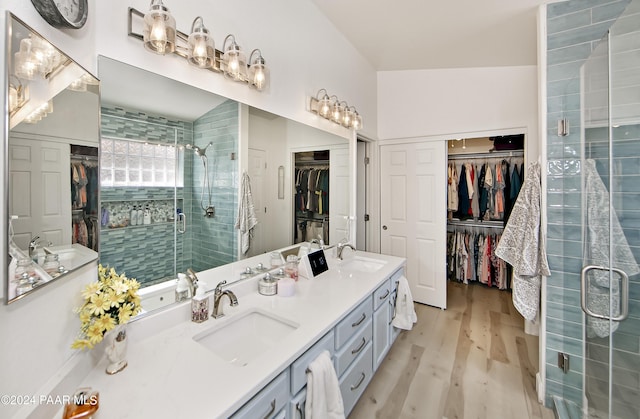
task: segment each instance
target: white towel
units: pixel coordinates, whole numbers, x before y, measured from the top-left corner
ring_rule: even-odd
[[[397,328],[408,330],[412,330],[413,324],[417,322],[417,316],[414,307],[414,303],[408,282],[405,276],[400,276],[398,284],[394,317],[392,321],[392,325]]]
[[[343,402],[341,394],[338,380],[329,352],[325,350],[308,366],[307,373],[307,392],[305,408],[305,417],[312,419],[334,419],[345,418]]]
[[[250,245],[250,241],[253,229],[258,223],[256,216],[251,190],[249,174],[245,171],[242,177],[241,184],[240,199],[237,218],[235,228],[240,230],[241,234],[241,245],[242,253],[245,254],[248,252]]]

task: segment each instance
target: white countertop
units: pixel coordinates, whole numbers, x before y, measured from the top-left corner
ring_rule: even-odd
[[[150,319],[148,328],[154,332],[144,331],[146,318],[131,325],[127,367],[120,373],[110,376],[105,373],[106,359],[102,360],[80,384],[100,391],[100,407],[96,418],[203,418],[228,417],[286,368],[363,300],[368,297],[390,275],[405,263],[403,258],[358,251],[357,255],[385,261],[385,265],[374,273],[351,272],[338,266],[338,260],[328,258],[330,270],[313,279],[300,278],[296,285],[296,295],[292,297],[264,296],[257,293],[257,277],[230,287],[238,295],[238,307],[229,307],[225,297],[224,318],[207,320],[199,324],[187,320],[189,307],[187,303],[174,309],[180,311],[180,321],[168,321],[166,329],[162,327],[162,314]],[[242,313],[257,308],[300,324],[299,326],[270,349],[259,355],[244,366],[231,365],[192,339],[199,333],[211,328],[218,328]],[[209,289],[224,278],[223,274],[227,268],[221,267],[198,273],[199,280],[207,282]],[[244,260],[245,266],[252,266],[250,260]]]

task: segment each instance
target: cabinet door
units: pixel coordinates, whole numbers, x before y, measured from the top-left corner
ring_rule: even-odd
[[[232,416],[233,419],[237,419],[271,418],[279,417],[281,411],[286,411],[287,402],[290,398],[290,385],[289,368],[277,377],[234,414]]]
[[[389,323],[390,315],[390,306],[387,300],[373,314],[373,369],[376,370],[379,366],[387,353],[390,346],[390,327]]]
[[[288,412],[288,417],[291,419],[304,419],[305,417],[306,392],[306,389],[304,389],[289,401]]]

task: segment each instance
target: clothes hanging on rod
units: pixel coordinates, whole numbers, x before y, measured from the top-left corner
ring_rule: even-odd
[[[501,233],[484,228],[460,228],[456,227],[447,232],[447,276],[449,280],[465,283],[479,282],[490,287],[496,287],[502,290],[510,289],[509,274],[509,265],[495,256],[495,249],[501,237]]]
[[[295,199],[296,205],[296,209],[300,211],[311,211],[321,215],[329,213],[329,168],[322,166],[313,168],[296,168],[295,172],[296,184],[296,195]]]
[[[515,202],[523,181],[523,159],[519,157],[498,158],[484,157],[471,159],[466,161],[459,158],[449,161],[448,166],[447,208],[450,219],[475,219],[499,221],[506,223]]]

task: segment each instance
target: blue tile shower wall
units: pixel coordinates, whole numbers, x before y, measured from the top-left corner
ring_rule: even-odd
[[[201,207],[203,200],[205,208],[209,204],[206,190],[202,200],[204,168],[202,161],[191,153],[192,172],[193,183],[187,188],[186,195],[191,198],[185,200],[185,206],[190,207],[193,214],[191,218],[192,224],[188,238],[192,248],[192,262],[195,270],[200,270],[204,267],[219,266],[236,260],[237,248],[236,231],[234,227],[236,217],[238,181],[238,160],[231,157],[238,155],[238,103],[229,99],[194,122],[194,143],[200,147],[212,142],[207,151],[208,169],[212,192],[212,204],[215,208],[215,217],[211,218],[204,217],[204,211]]]
[[[547,153],[547,224],[548,252],[551,274],[547,282],[547,309],[546,386],[545,405],[552,406],[552,396],[558,396],[582,406],[584,346],[582,340],[582,313],[579,301],[579,272],[582,265],[581,227],[579,223],[581,210],[580,148],[580,86],[578,78],[580,68],[609,28],[628,4],[629,0],[618,1],[604,0],[571,0],[547,5],[547,123],[548,128]],[[567,374],[562,374],[555,363],[558,351],[568,353],[571,357],[571,371]],[[556,131],[557,119],[568,118],[572,134],[559,138]]]
[[[121,228],[103,228],[100,235],[100,262],[114,267],[132,277],[136,278],[143,284],[148,285],[174,275],[174,250],[173,246],[175,231],[173,223],[164,221],[144,226],[132,226]],[[179,144],[191,142],[193,138],[193,123],[174,120],[116,107],[103,106],[101,112],[101,131],[103,136],[110,137],[150,140],[156,142],[173,143],[176,137]],[[145,188],[139,187],[121,188],[101,188],[101,200],[105,207],[115,208],[123,203],[140,204],[162,207],[166,202],[174,200],[174,188]],[[190,266],[189,246],[184,237],[177,235],[175,254],[177,262],[177,271],[183,271]],[[185,198],[183,187],[177,190],[178,202],[184,202]],[[191,184],[190,171],[185,171],[184,184]],[[144,257],[130,257],[144,251]]]

